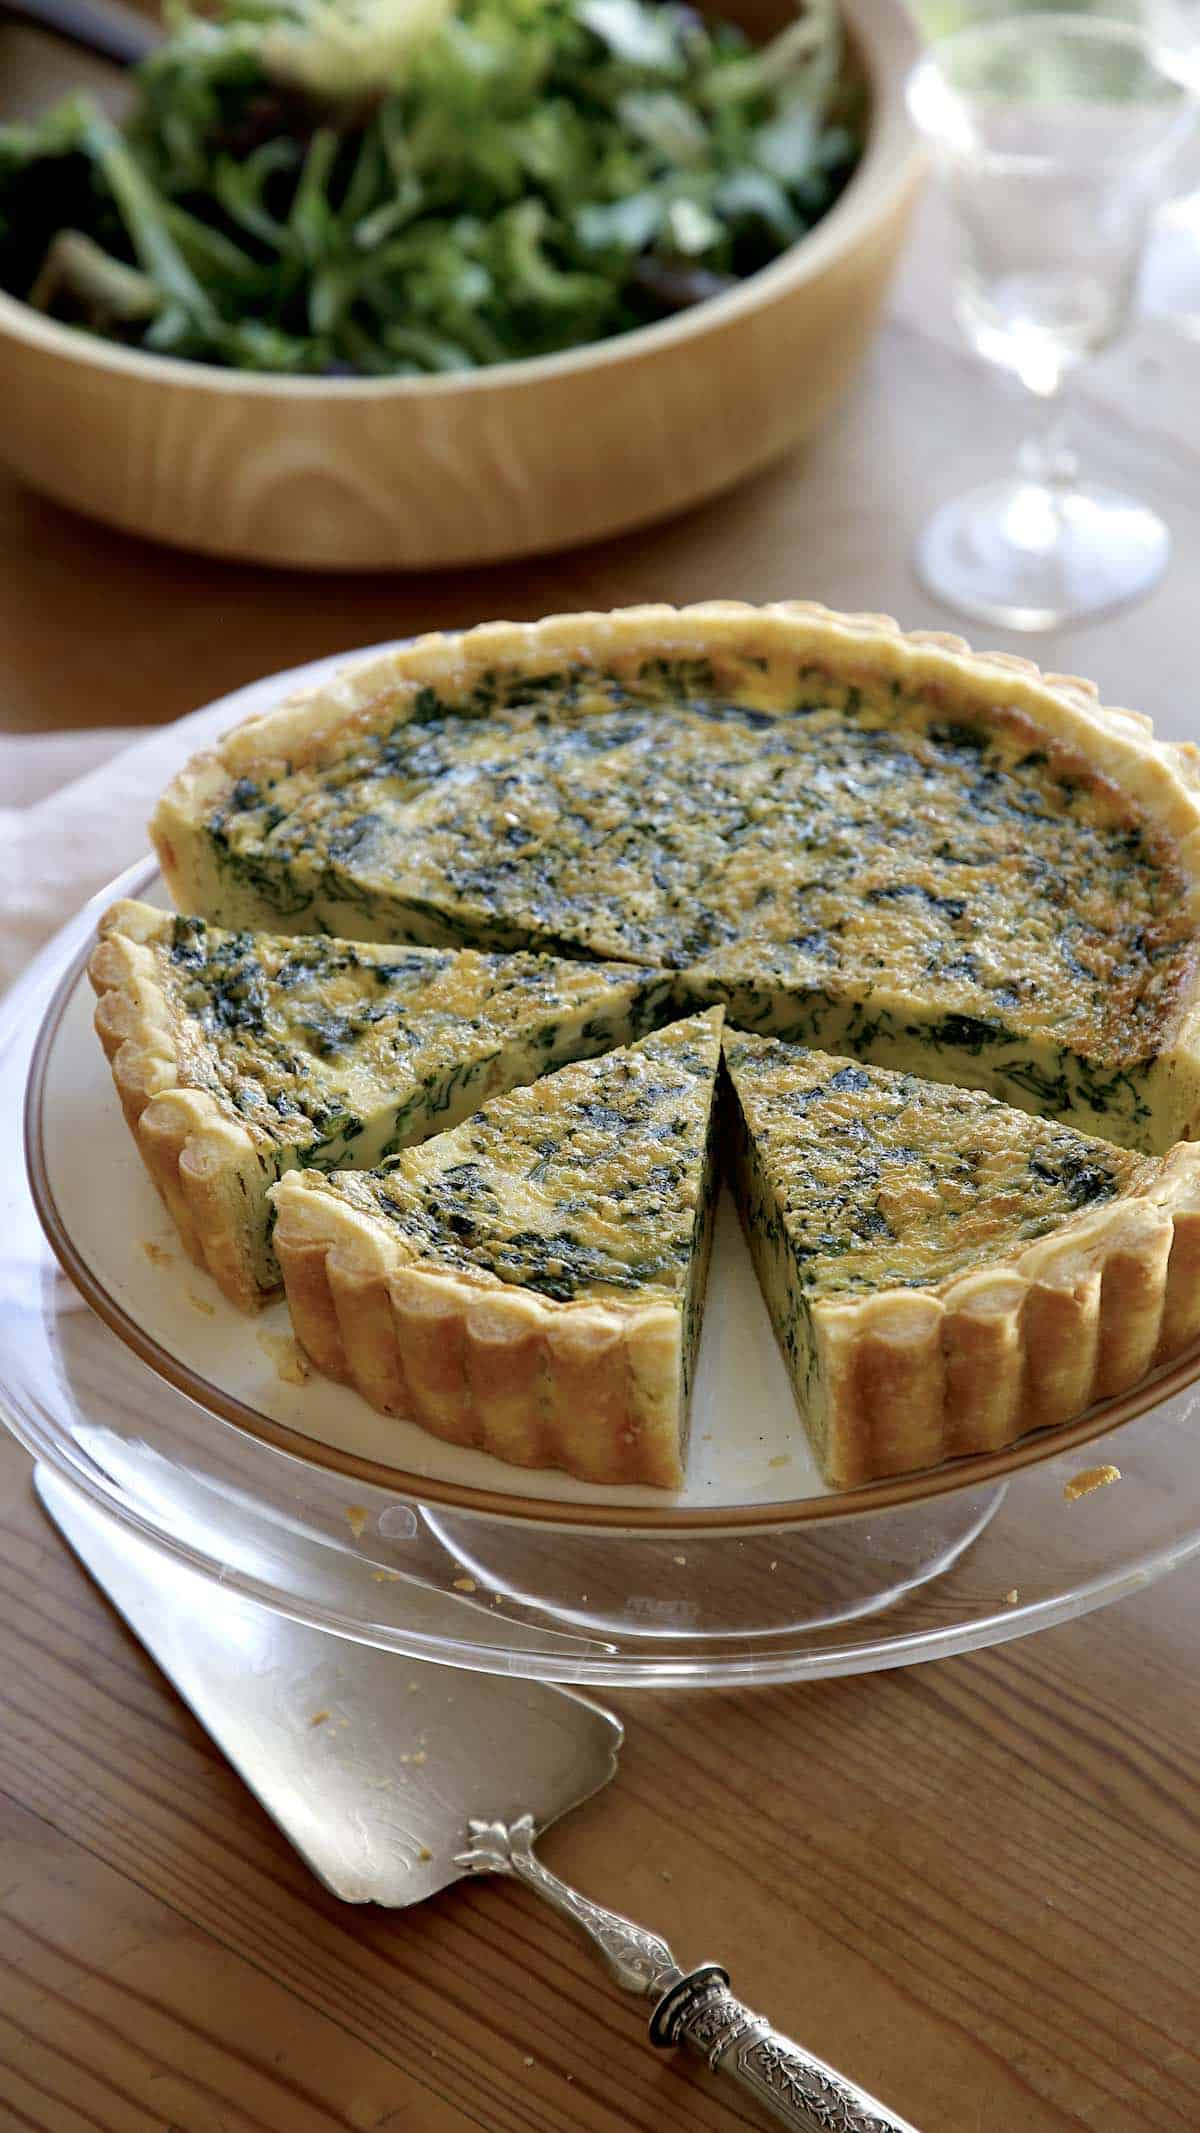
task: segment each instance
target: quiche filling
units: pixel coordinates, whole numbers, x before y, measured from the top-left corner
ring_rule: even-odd
[[[838,1332],[874,1324],[898,1351],[882,1362],[881,1421],[886,1432],[888,1399],[902,1407],[902,1390],[891,1376],[912,1340],[935,1347],[932,1376],[922,1389],[929,1424],[940,1424],[956,1327],[944,1299],[957,1299],[978,1330],[991,1313],[1019,1312],[1028,1287],[1049,1283],[1054,1253],[1078,1253],[1060,1261],[1073,1307],[1090,1281],[1099,1298],[1103,1269],[1087,1256],[1100,1231],[1089,1219],[1119,1200],[1130,1200],[1135,1227],[1162,1181],[1163,1163],[1011,1108],[982,1093],[943,1085],[770,1039],[729,1034],[724,1049],[731,1093],[729,1146],[734,1194],[776,1334],[815,1447],[830,1479],[858,1480],[844,1409],[861,1424],[864,1387],[838,1383],[843,1359]],[[977,1356],[968,1382],[953,1389],[956,1399],[987,1405],[999,1359]],[[868,1459],[874,1471],[889,1471],[876,1442]],[[1026,1382],[1027,1427],[1039,1420]],[[1157,1224],[1165,1250],[1172,1244],[1169,1225]],[[914,1294],[887,1315],[897,1291]],[[964,1425],[962,1409],[950,1417],[952,1428]]]
[[[806,1296],[849,1296],[893,1287],[935,1284],[1047,1234],[1076,1214],[1130,1190],[1157,1169],[1152,1160],[1012,1109],[979,1092],[939,1084],[771,1040],[739,1037],[727,1041],[726,1058],[737,1105],[738,1175],[746,1184],[753,1166],[754,1196],[741,1201],[747,1234],[781,1239]]]
[[[462,1321],[506,1291],[518,1316],[513,1339],[527,1351],[520,1385],[530,1458],[594,1473],[608,1461],[611,1478],[677,1481],[682,1475],[682,1450],[710,1247],[714,1192],[714,1092],[720,1056],[721,1011],[713,1008],[596,1059],[567,1066],[486,1103],[468,1120],[366,1172],[291,1173],[271,1190],[277,1213],[276,1240],[297,1332],[327,1368],[352,1380],[367,1397],[437,1429],[449,1396],[455,1425],[492,1449],[487,1410],[496,1386],[475,1385],[455,1343],[462,1324],[445,1331],[438,1356],[440,1407],[421,1374],[421,1340],[412,1338],[413,1294],[398,1281],[406,1272],[448,1282]],[[617,1383],[626,1420],[615,1445],[593,1414],[575,1410],[559,1376],[563,1344],[581,1324],[615,1337],[628,1327],[633,1345],[608,1389]],[[392,1284],[380,1382],[380,1324],[355,1321],[353,1300],[368,1288],[367,1265]],[[337,1267],[314,1305],[312,1252]],[[653,1351],[639,1361],[638,1342],[649,1327]],[[329,1312],[345,1318],[330,1347]]]
[[[301,1163],[322,1168],[373,1163],[469,1114],[485,1096],[537,1076],[566,1060],[594,1055],[639,1035],[669,1013],[669,979],[633,965],[573,963],[532,952],[504,955],[234,932],[130,902],[110,912],[91,971],[98,989],[150,1003],[170,1031],[175,1086],[205,1093],[252,1144],[257,1168],[241,1171],[247,1244],[260,1288],[277,1286],[279,1276],[268,1238],[267,1185],[285,1169]],[[129,1012],[122,1006],[113,1035],[123,1039]]]
[[[135,933],[123,974],[98,958],[101,1030],[144,1155],[191,1248],[239,1301],[282,1274],[297,1333],[319,1367],[441,1435],[599,1480],[677,1482],[711,1224],[713,1076],[725,1017],[728,1136],[740,1212],[807,1426],[834,1486],[923,1467],[1076,1418],[1200,1337],[1200,749],[1157,742],[1139,714],[1101,707],[1092,685],[876,616],[716,602],[494,625],[391,649],[239,726],[180,772],[158,805],[151,831],[175,903],[198,916]]]
[[[723,1001],[735,1023],[990,1090],[1029,1110],[1070,1117],[1128,1145],[1162,1149],[1186,1129],[1192,1100],[1158,1066],[1195,968],[1195,922],[1174,843],[1087,760],[1005,705],[952,700],[947,688],[865,674],[857,681],[780,653],[683,659],[632,652],[607,664],[489,671],[457,693],[408,683],[329,731],[303,761],[265,757],[248,774],[225,777],[193,839],[183,893],[226,922],[320,925],[347,934],[622,958],[677,971],[681,1004]],[[166,806],[156,828],[169,873],[179,830]]]

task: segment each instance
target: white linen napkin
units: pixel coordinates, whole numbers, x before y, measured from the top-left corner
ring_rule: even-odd
[[[26,809],[105,762],[135,737],[132,729],[103,728],[90,730],[23,735],[0,735],[0,820],[12,809]]]
[[[179,742],[169,728],[157,736],[162,773],[156,780],[152,763],[153,747],[124,729],[0,738],[0,992],[17,976],[37,949],[93,894],[146,848],[145,821],[154,796],[178,758]]]
[[[92,896],[149,850],[145,825],[160,792],[189,756],[245,717],[272,707],[293,690],[318,683],[346,664],[347,654],[338,654],[255,682],[175,723],[141,734],[123,728],[32,736],[0,736],[0,992],[13,981],[40,946]],[[372,645],[361,656],[386,649]]]

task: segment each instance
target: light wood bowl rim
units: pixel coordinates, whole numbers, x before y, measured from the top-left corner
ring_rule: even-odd
[[[205,393],[327,403],[418,401],[527,388],[659,353],[719,331],[818,277],[839,256],[847,255],[886,218],[916,179],[925,155],[907,111],[906,78],[920,51],[920,40],[903,0],[842,0],[846,21],[866,70],[870,96],[870,120],[864,153],[843,194],[817,225],[770,264],[729,291],[664,320],[576,348],[462,372],[379,379],[302,377],[244,371],[125,347],[43,316],[18,298],[0,290],[0,336],[90,370],[106,371],[140,382]]]

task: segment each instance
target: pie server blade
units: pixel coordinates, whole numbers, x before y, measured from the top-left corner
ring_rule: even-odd
[[[663,2048],[686,2043],[793,2133],[917,2133],[913,2127],[735,2000],[725,1970],[709,1961],[686,1973],[660,1937],[579,1894],[542,1865],[532,1849],[536,1834],[613,1778],[624,1731],[614,1715],[564,1689],[398,1657],[289,1620],[189,1569],[117,1525],[55,1474],[39,1466],[34,1481],[45,1511],[249,1787],[320,1880],[344,1901],[408,1907],[466,1875],[491,1872],[513,1875],[582,1930],[619,1986],[653,2000],[650,2040]]]

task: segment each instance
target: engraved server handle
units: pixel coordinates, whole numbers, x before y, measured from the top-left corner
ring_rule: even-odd
[[[594,1946],[618,1986],[656,2001],[648,2032],[652,2043],[663,2049],[685,2044],[706,2058],[714,2071],[731,2080],[793,2133],[917,2133],[917,2129],[747,2009],[728,1991],[728,1973],[711,1962],[685,1976],[666,1942],[628,1918],[600,1906],[557,1877],[535,1856],[533,1819],[526,1815],[512,1822],[475,1820],[470,1823],[470,1846],[455,1862],[470,1872],[511,1874],[576,1926]]]
[[[775,2030],[731,1994],[727,1972],[714,1964],[705,1964],[667,1991],[650,2020],[650,2041],[664,2049],[683,2042],[706,2059],[713,2070],[735,2082],[742,2091],[794,2133],[917,2133],[915,2128],[821,2060]]]

